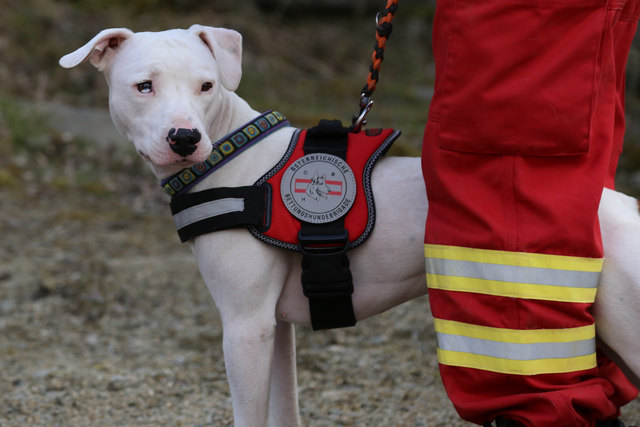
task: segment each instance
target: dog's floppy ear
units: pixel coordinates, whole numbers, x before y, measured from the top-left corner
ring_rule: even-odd
[[[104,29],[86,44],[75,51],[64,56],[59,60],[59,64],[63,67],[68,68],[74,67],[88,59],[99,71],[103,71],[115,53],[122,43],[134,34],[130,29],[123,28]]]
[[[241,61],[242,57],[242,35],[236,31],[228,29],[210,27],[199,25],[192,25],[189,30],[195,32],[207,45],[211,51],[219,66],[221,75],[221,84],[228,90],[235,91],[239,85],[242,73]]]

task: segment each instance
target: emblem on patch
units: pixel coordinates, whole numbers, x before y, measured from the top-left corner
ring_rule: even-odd
[[[308,154],[299,159],[289,166],[283,175],[281,182],[281,197],[286,207],[292,215],[303,221],[316,224],[327,223],[339,219],[348,212],[354,203],[357,189],[355,176],[346,162],[337,156],[323,153]]]

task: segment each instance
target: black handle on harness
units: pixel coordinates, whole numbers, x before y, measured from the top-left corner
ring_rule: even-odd
[[[351,297],[353,293],[353,281],[346,252],[349,246],[348,233],[344,226],[344,217],[328,223],[316,224],[301,221],[301,229],[298,235],[300,249],[303,254],[301,279],[304,295],[308,297],[313,330],[329,329],[352,326],[356,323]],[[348,129],[343,127],[340,121],[321,120],[318,126],[308,130],[304,146],[304,154],[321,153],[332,154],[346,161]]]

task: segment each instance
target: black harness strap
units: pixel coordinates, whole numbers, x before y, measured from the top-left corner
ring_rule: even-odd
[[[344,226],[344,217],[335,221],[322,224],[313,224],[301,221],[301,229],[298,236],[300,249],[303,254],[302,267],[302,283],[304,295],[309,299],[309,304],[313,330],[329,329],[352,326],[356,323],[351,297],[353,293],[353,281],[346,252],[349,244],[347,231]],[[318,126],[308,130],[303,149],[305,155],[319,153],[332,154],[346,161],[348,130],[338,121],[321,120]]]
[[[229,228],[255,226],[259,228],[268,227],[270,223],[271,186],[267,183],[260,186],[251,186],[227,188],[215,188],[194,193],[189,193],[173,198],[170,205],[175,224],[180,238],[183,243],[199,235]]]

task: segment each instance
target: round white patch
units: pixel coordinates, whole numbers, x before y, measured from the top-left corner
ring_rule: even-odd
[[[357,189],[355,176],[346,162],[337,156],[323,153],[305,155],[293,163],[284,173],[281,183],[281,196],[285,205],[292,215],[303,221],[317,224],[330,222],[339,219],[348,212],[354,203]]]

